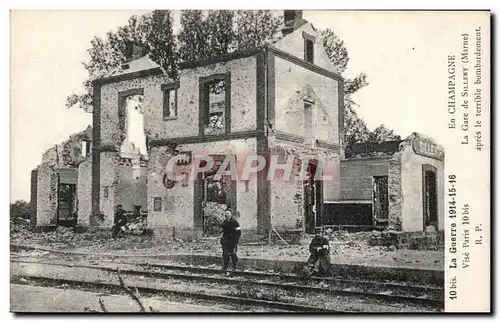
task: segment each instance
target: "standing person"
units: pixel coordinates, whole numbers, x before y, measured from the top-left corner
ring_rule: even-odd
[[[232,261],[233,271],[236,269],[238,260],[237,253],[237,247],[239,240],[241,236],[241,228],[237,220],[239,217],[239,212],[233,212],[228,208],[225,212],[226,218],[222,224],[223,236],[222,234],[221,242],[223,253],[223,271],[228,275],[230,274],[227,271],[230,259]]]
[[[125,226],[127,222],[126,211],[123,209],[121,204],[117,205],[115,214],[114,219],[114,224],[112,228],[112,238],[116,238],[121,229]]]

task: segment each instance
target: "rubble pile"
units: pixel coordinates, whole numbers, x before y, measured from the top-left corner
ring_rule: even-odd
[[[214,236],[218,235],[222,233],[221,229],[221,225],[225,218],[225,210],[227,209],[227,205],[215,202],[205,202],[203,206],[204,220],[204,230],[207,236]]]
[[[393,248],[398,244],[398,239],[397,232],[392,230],[381,231],[373,231],[370,235],[368,239],[368,244],[371,246],[387,246]]]

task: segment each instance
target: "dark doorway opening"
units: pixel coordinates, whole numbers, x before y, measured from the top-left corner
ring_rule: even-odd
[[[323,202],[323,182],[320,180],[314,180],[316,175],[317,167],[317,162],[313,161],[309,161],[307,173],[308,173],[308,179],[304,181],[304,215],[305,229],[306,233],[311,234],[315,232],[315,228],[322,226]]]
[[[387,225],[388,223],[389,202],[388,197],[388,176],[373,176],[373,220],[376,225]]]
[[[57,219],[57,225],[60,226],[71,227],[75,227],[77,223],[76,197],[76,184],[58,184],[58,196]]]
[[[216,179],[215,176],[226,156],[217,155],[212,157],[214,160],[214,166],[209,170],[203,173],[198,174],[194,188],[195,199],[194,216],[194,228],[202,230],[203,234],[207,236],[215,236],[221,234],[221,225],[225,218],[225,211],[230,208],[233,212],[237,210],[237,199],[236,181],[232,181],[231,176],[222,176]],[[200,168],[205,166],[205,161],[201,161]]]
[[[438,228],[438,222],[437,199],[437,181],[436,168],[432,166],[428,165],[422,165],[423,185],[423,219],[424,229],[430,226],[434,226],[437,231]]]

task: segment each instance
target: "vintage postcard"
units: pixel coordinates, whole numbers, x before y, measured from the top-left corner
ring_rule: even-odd
[[[12,10],[10,25],[11,53],[10,311],[17,312],[282,312],[381,313],[490,312],[490,76],[491,13],[487,11],[372,11],[252,10],[44,11]]]

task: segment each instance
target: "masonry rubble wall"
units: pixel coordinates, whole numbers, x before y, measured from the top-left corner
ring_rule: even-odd
[[[201,203],[200,195],[195,195],[195,181],[188,179],[177,182],[172,188],[166,188],[164,179],[167,163],[173,156],[173,149],[166,147],[151,147],[148,180],[148,227],[153,229],[160,235],[167,234],[172,235],[175,228],[176,234],[195,234],[200,232],[201,227],[196,227],[194,218],[195,214],[195,203]],[[193,157],[197,155],[212,155],[235,156],[238,168],[241,168],[246,156],[256,149],[256,138],[190,144],[180,144],[174,148],[180,152],[191,152]],[[236,208],[241,214],[239,221],[246,233],[257,230],[257,185],[255,177],[251,177],[248,182],[238,179],[236,185]],[[192,164],[183,168],[187,173],[191,173]],[[161,203],[155,206],[155,199]]]
[[[231,133],[256,130],[257,110],[257,60],[255,56],[251,56],[223,62],[181,70],[180,78],[179,99],[178,104],[181,109],[178,118],[175,120],[165,122],[165,129],[160,136],[160,138],[167,138],[189,136],[198,136],[199,132],[200,77],[208,77],[219,74],[230,73],[231,127]]]
[[[303,67],[276,56],[275,59],[275,77],[276,95],[274,129],[281,132],[296,135],[304,138],[307,134],[305,121],[305,102],[311,102],[312,131],[313,137],[309,139],[317,139],[334,144],[340,144],[339,139],[339,118],[338,114],[339,104],[339,83],[338,81],[309,70]]]
[[[36,222],[38,227],[53,227],[57,226],[57,199],[58,179],[58,175],[50,165],[45,164],[38,167],[37,196],[37,218]]]
[[[340,169],[341,173],[340,178],[340,188],[341,186],[340,196],[341,200],[356,200],[371,201],[373,197],[373,176],[389,176],[389,156],[384,158],[376,158],[352,159],[342,160],[340,164]]]
[[[40,228],[57,226],[58,186],[60,179],[64,182],[69,183],[74,183],[80,186],[80,190],[90,190],[90,182],[86,188],[84,180],[80,185],[77,181],[76,176],[71,173],[73,170],[78,169],[81,163],[91,161],[84,148],[83,140],[90,144],[92,137],[92,127],[88,126],[85,130],[71,135],[68,140],[52,147],[43,153],[41,163],[33,173],[32,184],[36,182],[36,187],[32,191],[32,198],[36,196],[35,204],[36,209],[34,221],[36,227]],[[86,207],[85,203],[87,199],[78,200],[79,207]],[[82,177],[79,173],[77,177]]]
[[[437,229],[444,230],[444,213],[445,209],[444,204],[445,195],[444,184],[445,180],[444,165],[444,161],[416,154],[411,144],[406,144],[401,151],[401,187],[404,200],[402,207],[402,212],[403,216],[402,223],[402,227],[403,231],[422,231],[424,228],[423,208],[424,210],[423,192],[423,173],[422,166],[434,166],[437,172],[436,182],[438,222]],[[431,139],[416,133],[411,136],[409,140],[420,138]]]
[[[397,151],[389,161],[388,193],[389,197],[389,227],[395,230],[402,230],[402,226],[403,206],[404,198],[401,181],[402,174],[401,153]]]
[[[91,178],[92,162],[90,158],[79,164],[78,169],[77,201],[78,211],[78,215],[77,222],[79,226],[86,227],[90,226],[91,208],[91,199],[92,195],[91,186]]]
[[[424,230],[423,205],[423,181],[422,165],[428,165],[435,167],[437,171],[437,187],[438,230],[444,229],[444,161],[431,158],[416,154],[412,145],[414,140],[420,138],[430,139],[421,134],[413,133],[401,144],[400,152],[394,154],[389,163],[389,226],[396,230],[407,232],[418,232]]]
[[[272,225],[277,229],[282,230],[295,229],[298,220],[304,224],[304,182],[301,180],[295,180],[292,175],[291,180],[285,180],[279,177],[270,182],[271,188],[270,192]],[[304,158],[312,158],[324,163],[324,172],[325,177],[322,182],[323,188],[323,200],[329,200],[338,198],[340,173],[340,165],[339,156],[336,151],[322,150],[312,150],[311,148],[297,145],[282,143],[278,141],[271,149],[272,153],[280,156],[280,162],[285,164],[286,156],[293,155],[299,160],[304,160]],[[277,175],[282,175],[283,171],[276,171]],[[317,212],[322,211],[317,208]]]

